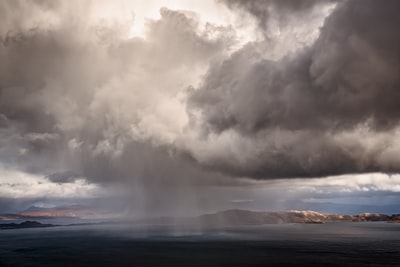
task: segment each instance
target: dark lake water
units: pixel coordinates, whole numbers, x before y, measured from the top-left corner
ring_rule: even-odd
[[[198,227],[180,226],[152,226],[129,224],[76,226],[33,229],[0,230],[0,266],[146,266],[290,266],[400,266],[400,225],[380,222],[364,223],[291,224],[203,229]]]

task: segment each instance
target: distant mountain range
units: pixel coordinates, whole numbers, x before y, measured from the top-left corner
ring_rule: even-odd
[[[0,224],[0,228],[1,230],[14,229],[33,228],[42,228],[58,226],[59,225],[48,224],[44,224],[34,221],[26,221],[18,224],[16,223],[12,223]]]
[[[330,222],[369,222],[373,221],[394,222],[400,222],[400,214],[395,214],[391,215],[372,213],[364,213],[356,215],[346,215],[321,213],[314,211],[297,211],[299,210],[265,212],[234,209],[215,213],[202,215],[195,217],[177,219],[166,217],[155,219],[142,220],[138,221],[133,221],[133,223],[157,224],[169,224],[173,223],[190,224],[199,224],[203,226],[227,226],[250,225],[276,224],[291,223],[309,223],[320,224]],[[65,206],[49,208],[42,208],[33,206],[21,212],[5,214],[0,214],[0,220],[25,220],[57,218],[100,218],[119,219],[106,214],[89,208],[89,207],[78,205]],[[14,228],[26,228],[28,225],[13,225]],[[42,227],[37,225],[35,227]]]
[[[13,220],[36,219],[59,218],[100,218],[109,217],[110,215],[103,211],[97,209],[93,209],[89,207],[81,205],[69,205],[67,206],[63,206],[48,208],[44,208],[40,207],[32,206],[22,211],[13,213],[0,214],[0,220]]]

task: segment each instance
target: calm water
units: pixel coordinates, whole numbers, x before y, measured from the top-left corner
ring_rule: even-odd
[[[0,266],[400,266],[400,224],[379,223],[344,223],[314,224],[294,224],[202,229],[198,227],[168,226],[149,226],[129,224],[122,225],[96,225],[32,229],[0,230]]]

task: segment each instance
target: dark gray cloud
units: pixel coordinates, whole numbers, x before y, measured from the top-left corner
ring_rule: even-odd
[[[256,20],[259,27],[267,38],[269,36],[269,32],[271,29],[271,25],[275,23],[278,29],[280,29],[291,26],[289,21],[295,18],[299,22],[306,18],[310,19],[312,11],[317,9],[326,4],[338,2],[334,0],[300,0],[296,1],[286,0],[252,0],[248,1],[238,0],[219,0],[220,2],[225,4],[233,10],[246,13],[250,15]]]
[[[230,150],[202,162],[212,168],[236,175],[263,178],[290,177],[317,177],[334,174],[379,171],[399,171],[398,165],[393,159],[400,151],[393,140],[400,116],[399,100],[400,42],[398,27],[400,20],[395,11],[400,7],[398,1],[346,1],[338,4],[332,14],[327,18],[315,43],[277,60],[265,60],[255,44],[247,45],[220,64],[211,68],[201,86],[192,92],[189,110],[201,114],[193,117],[192,124],[200,125],[205,136],[223,136],[227,131],[235,136],[238,144],[242,143],[250,144],[251,151],[242,150],[242,156],[235,156]],[[261,16],[260,21],[265,20],[265,12],[257,5],[267,4],[260,1],[228,1],[228,5],[236,5],[257,16]],[[304,10],[312,6],[310,1],[290,6],[284,1],[279,8],[289,11]],[[274,2],[267,2],[271,5],[278,5]]]
[[[78,174],[72,171],[64,171],[60,172],[56,172],[46,176],[46,178],[52,181],[52,182],[61,183],[68,183],[73,182],[79,178],[81,178],[82,177]]]

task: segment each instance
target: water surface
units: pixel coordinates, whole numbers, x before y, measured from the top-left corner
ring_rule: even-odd
[[[214,228],[207,228],[184,226],[120,224],[92,225],[31,229],[0,230],[0,266],[400,266],[400,225],[380,222],[363,223],[292,224]]]

